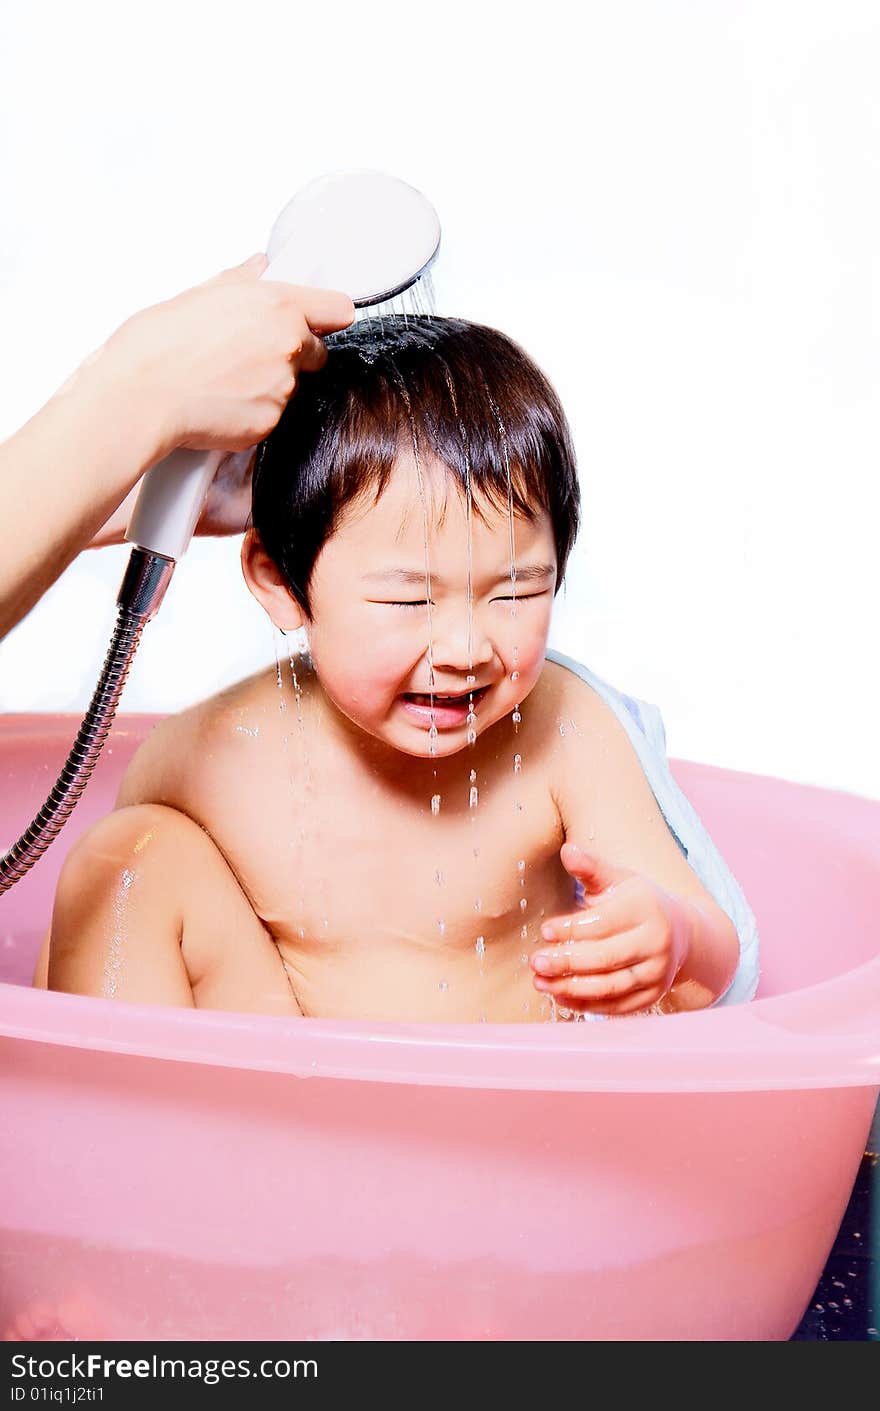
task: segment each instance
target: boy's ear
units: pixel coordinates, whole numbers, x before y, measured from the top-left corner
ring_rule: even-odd
[[[305,624],[306,616],[301,606],[291,594],[277,566],[266,551],[256,530],[250,527],[245,535],[241,552],[241,560],[244,577],[251,592],[267,613],[274,625],[282,630],[296,630]]]

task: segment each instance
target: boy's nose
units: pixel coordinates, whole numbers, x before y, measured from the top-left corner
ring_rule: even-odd
[[[447,669],[461,672],[469,670],[471,666],[484,666],[493,660],[494,652],[492,643],[486,633],[480,630],[479,620],[476,614],[471,617],[467,613],[455,616],[435,615],[432,624],[431,646],[434,669]]]

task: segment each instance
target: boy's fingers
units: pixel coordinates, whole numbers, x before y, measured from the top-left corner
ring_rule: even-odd
[[[562,942],[587,937],[598,939],[605,937],[613,933],[607,925],[606,915],[603,910],[596,909],[553,918],[541,923],[541,935],[544,940],[550,942]]]
[[[533,969],[540,975],[553,977],[572,974],[589,974],[596,975],[610,973],[638,965],[644,957],[634,935],[627,940],[617,937],[612,944],[585,942],[568,942],[552,946],[545,946],[531,956],[530,961]]]
[[[647,987],[617,1000],[587,1002],[574,997],[554,996],[561,1007],[577,1013],[585,1013],[597,1016],[610,1017],[620,1017],[637,1014],[643,1011],[651,1011],[661,997],[655,987]]]
[[[600,975],[568,975],[555,978],[537,977],[534,981],[535,988],[563,1000],[568,997],[584,1000],[602,1001],[620,999],[647,988],[654,982],[652,976],[643,973],[643,968],[638,965]]]
[[[568,872],[580,881],[588,900],[590,896],[596,896],[632,875],[629,869],[620,868],[595,854],[568,840],[560,850],[561,861]]]

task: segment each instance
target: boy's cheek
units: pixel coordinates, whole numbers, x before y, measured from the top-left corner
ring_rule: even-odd
[[[524,630],[518,634],[512,634],[507,653],[508,673],[514,686],[519,685],[524,695],[535,685],[543,669],[545,663],[549,626],[549,620],[543,630],[536,630],[534,626],[528,631]],[[514,682],[513,672],[519,673]]]

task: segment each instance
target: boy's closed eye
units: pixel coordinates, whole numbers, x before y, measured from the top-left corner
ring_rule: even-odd
[[[501,596],[491,599],[492,602],[519,602],[546,597],[550,589],[535,593]],[[420,607],[428,605],[428,600],[414,600],[410,601],[394,600],[367,600],[375,605],[381,605],[408,608]],[[431,606],[437,605],[431,600]]]

